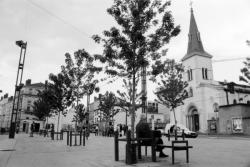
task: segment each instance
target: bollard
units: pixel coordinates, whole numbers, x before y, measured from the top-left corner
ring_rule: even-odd
[[[170,130],[168,130],[168,141],[170,141]]]
[[[83,132],[83,146],[85,146],[85,129]]]
[[[51,130],[51,137],[53,141],[54,139],[54,130]]]
[[[156,146],[155,135],[153,131],[152,132],[152,143],[151,150],[152,158],[152,162],[156,162]]]
[[[72,131],[70,131],[70,146],[72,146]]]
[[[63,130],[61,130],[60,136],[60,140],[63,140]]]
[[[69,145],[69,131],[67,131],[67,145]]]
[[[115,151],[114,149],[115,155],[115,161],[119,161],[119,149],[118,136],[118,131],[115,131],[114,140],[114,147]]]
[[[184,128],[182,131],[182,139],[185,140]]]
[[[73,146],[77,146],[77,133],[73,134],[75,135],[75,145]]]
[[[80,132],[80,147],[82,144],[82,129]]]

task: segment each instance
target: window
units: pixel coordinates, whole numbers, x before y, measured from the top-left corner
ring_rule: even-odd
[[[247,104],[250,104],[250,101],[248,99]]]
[[[187,70],[188,76],[188,81],[191,81],[193,79],[192,74],[192,69],[188,69],[190,70]]]
[[[233,101],[233,104],[237,104],[237,102],[235,98]]]
[[[208,69],[206,68],[202,68],[202,78],[207,80],[208,78]]]

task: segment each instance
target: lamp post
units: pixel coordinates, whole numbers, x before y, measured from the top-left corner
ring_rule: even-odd
[[[15,91],[14,95],[12,111],[11,116],[10,126],[9,133],[9,137],[10,139],[15,137],[15,133],[17,124],[16,125],[18,114],[19,108],[20,92],[23,86],[22,82],[23,72],[24,65],[26,52],[27,44],[27,42],[23,42],[21,39],[20,41],[16,41],[16,45],[20,47],[21,48],[19,60],[18,67],[16,82],[15,87]]]

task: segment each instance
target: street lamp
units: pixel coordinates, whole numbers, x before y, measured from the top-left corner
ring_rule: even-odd
[[[27,42],[24,42],[21,40],[17,41],[16,40],[16,45],[20,47],[21,48],[19,61],[18,66],[17,76],[16,80],[15,91],[14,95],[12,111],[11,115],[11,119],[9,133],[9,138],[13,138],[15,137],[16,125],[19,109],[20,92],[23,86],[22,81],[24,65],[26,52]],[[16,101],[17,99],[17,103]]]

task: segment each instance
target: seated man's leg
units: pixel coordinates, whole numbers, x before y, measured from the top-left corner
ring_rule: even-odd
[[[164,144],[163,143],[163,141],[160,137],[157,141],[156,151],[159,151],[159,157],[168,157],[168,155],[164,154],[163,151],[164,147],[160,145]]]

